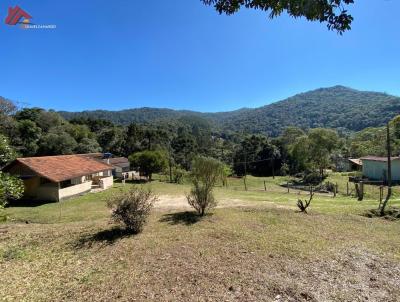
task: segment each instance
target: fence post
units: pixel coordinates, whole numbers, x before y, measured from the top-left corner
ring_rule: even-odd
[[[364,197],[364,184],[365,183],[361,182],[361,196],[362,200]]]
[[[266,181],[264,179],[264,190],[266,191],[267,190],[266,187]]]
[[[288,183],[287,181],[287,193],[290,193],[289,181]]]
[[[244,179],[244,183],[245,191],[247,191],[247,185],[246,180],[246,176],[242,179]]]
[[[349,196],[349,182],[347,182],[347,196]]]

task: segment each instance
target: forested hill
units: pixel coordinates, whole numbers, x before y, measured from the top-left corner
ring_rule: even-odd
[[[81,117],[106,119],[118,124],[128,124],[132,122],[145,123],[151,123],[162,120],[174,119],[193,115],[205,118],[221,129],[236,131],[243,131],[251,133],[262,133],[277,136],[286,126],[297,126],[303,128],[314,128],[319,127],[334,128],[343,130],[358,131],[368,127],[381,126],[396,115],[400,114],[400,98],[383,93],[361,91],[341,86],[336,86],[329,88],[323,88],[299,94],[284,100],[254,109],[242,109],[230,112],[210,113],[204,113],[189,111],[179,111],[168,109],[145,108],[116,111],[108,111],[60,112],[67,119]]]

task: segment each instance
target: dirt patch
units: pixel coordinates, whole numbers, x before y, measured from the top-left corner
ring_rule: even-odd
[[[161,195],[158,200],[155,204],[155,208],[163,210],[170,210],[174,209],[185,210],[189,210],[192,208],[188,204],[187,200],[185,196],[167,195]],[[241,207],[245,207],[254,206],[254,203],[248,202],[242,199],[228,198],[218,200],[217,208],[226,208]],[[296,207],[276,204],[272,202],[266,202],[262,205],[274,208],[289,209],[296,209]]]

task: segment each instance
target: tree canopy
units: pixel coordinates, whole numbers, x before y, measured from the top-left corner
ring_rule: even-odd
[[[251,9],[261,10],[269,13],[269,17],[273,18],[278,16],[285,12],[289,15],[295,18],[304,17],[310,21],[318,21],[322,23],[327,23],[327,27],[331,30],[334,30],[341,34],[345,31],[350,30],[353,18],[346,9],[347,5],[354,3],[354,0],[286,0],[282,1],[270,0],[202,0],[203,3],[207,5],[213,5],[220,14],[224,13],[228,15],[236,13],[243,7]]]

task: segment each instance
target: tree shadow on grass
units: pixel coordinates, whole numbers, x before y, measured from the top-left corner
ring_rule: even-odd
[[[22,199],[20,200],[11,200],[6,207],[10,208],[13,207],[37,207],[48,204],[57,203],[53,201],[48,201],[29,199]]]
[[[172,225],[182,224],[187,225],[192,225],[200,221],[206,217],[214,215],[212,213],[208,213],[203,216],[201,216],[194,212],[190,212],[186,211],[184,212],[180,212],[162,215],[164,216],[158,221],[168,223]]]
[[[114,228],[99,231],[99,232],[92,234],[88,234],[84,235],[75,242],[73,246],[77,249],[86,248],[91,248],[94,244],[98,243],[102,245],[113,245],[117,241],[123,238],[136,235],[135,234],[123,228],[119,227],[112,227]]]

